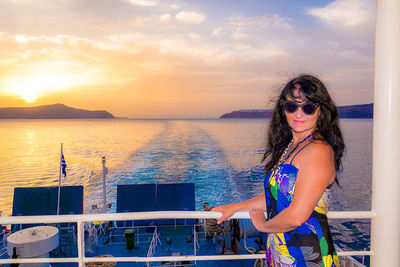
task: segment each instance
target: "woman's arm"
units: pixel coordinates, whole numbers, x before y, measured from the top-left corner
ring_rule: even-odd
[[[287,208],[283,210],[271,220],[267,221],[266,220],[262,210],[256,209],[251,211],[250,214],[253,223],[258,230],[263,232],[276,233],[291,231],[307,221],[328,185],[332,182],[335,176],[335,168],[333,158],[334,158],[333,151],[329,145],[322,143],[313,143],[308,148],[303,150],[300,158],[300,154],[297,163],[299,170],[297,177],[292,203]]]
[[[212,211],[218,212],[222,213],[222,215],[217,221],[218,225],[224,221],[229,219],[235,212],[242,211],[249,211],[255,209],[266,211],[266,204],[265,195],[264,193],[260,194],[260,195],[248,200],[237,203],[221,206],[216,207],[211,210]]]

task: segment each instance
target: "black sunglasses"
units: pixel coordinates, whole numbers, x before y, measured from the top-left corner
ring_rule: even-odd
[[[299,109],[297,108],[301,108],[305,115],[313,115],[316,111],[318,106],[319,106],[318,104],[310,103],[298,104],[297,102],[293,101],[286,101],[284,104],[284,108],[287,113],[294,113]]]

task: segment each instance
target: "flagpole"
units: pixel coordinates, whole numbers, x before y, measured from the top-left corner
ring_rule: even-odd
[[[59,173],[59,179],[58,190],[57,207],[57,215],[59,215],[60,207],[60,194],[61,180],[62,164],[61,165],[63,150],[63,143],[61,143],[61,151],[60,156]]]
[[[105,167],[106,161],[106,157],[104,156],[102,157],[103,173],[103,213],[106,213],[106,176],[108,171],[106,165]]]

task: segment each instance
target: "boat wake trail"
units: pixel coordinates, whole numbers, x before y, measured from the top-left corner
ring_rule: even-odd
[[[196,210],[200,210],[204,202],[208,202],[212,205],[218,205],[230,203],[243,200],[247,198],[246,193],[242,186],[238,186],[238,181],[243,173],[236,172],[227,160],[222,150],[214,140],[203,130],[186,121],[170,121],[166,123],[165,128],[155,139],[142,149],[134,153],[131,158],[123,167],[114,172],[112,176],[108,178],[108,182],[111,200],[116,200],[116,184],[168,183],[195,183],[196,193]]]

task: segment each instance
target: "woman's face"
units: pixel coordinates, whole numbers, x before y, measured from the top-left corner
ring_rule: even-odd
[[[311,115],[305,114],[302,108],[298,108],[294,113],[290,113],[285,110],[285,114],[287,121],[289,125],[295,133],[310,133],[316,129],[317,121],[320,114],[320,107],[318,106],[315,112]],[[301,93],[299,89],[295,89],[293,93],[294,93],[294,97],[291,97],[290,94],[286,96],[286,101],[293,101],[300,105],[308,103],[308,101]]]

